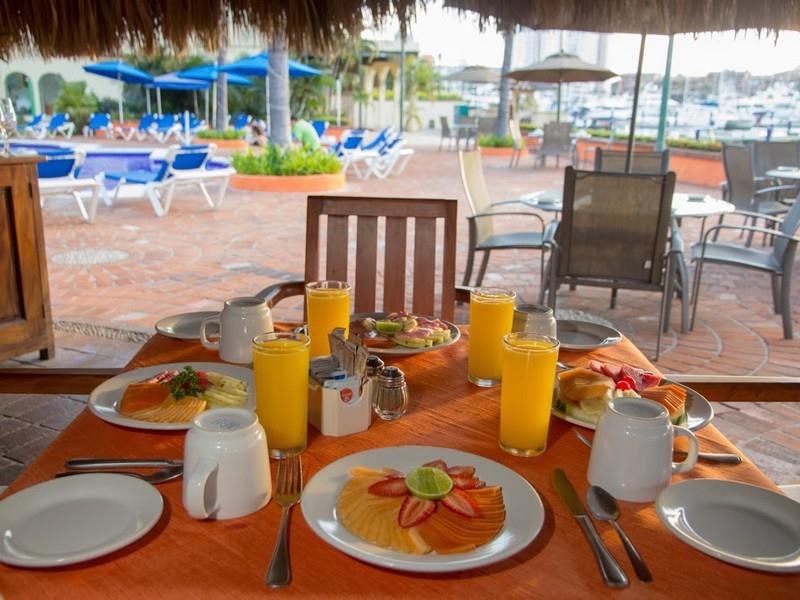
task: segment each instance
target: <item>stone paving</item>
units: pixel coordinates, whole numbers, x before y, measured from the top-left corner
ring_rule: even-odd
[[[251,294],[274,282],[303,277],[305,194],[241,192],[230,190],[220,210],[210,211],[197,193],[180,191],[167,218],[157,218],[147,201],[123,201],[112,207],[101,206],[93,225],[82,222],[73,200],[49,199],[43,212],[53,314],[57,320],[149,332],[160,317],[181,312],[218,309],[225,298]],[[668,373],[701,373],[799,376],[799,340],[783,340],[780,318],[772,312],[769,277],[756,273],[711,266],[705,268],[696,330],[684,335],[673,328],[664,338],[659,368]],[[716,423],[749,453],[780,461],[771,475],[785,482],[799,482],[800,408],[790,405],[736,405],[722,411]],[[457,198],[461,217],[470,213],[460,182],[455,152],[437,152],[438,138],[430,134],[411,137],[416,153],[403,176],[363,181],[351,176],[341,194]],[[563,288],[558,294],[558,307],[587,311],[609,320],[649,355],[654,351],[660,294],[621,290],[615,310],[608,309],[609,290],[582,288],[572,291]],[[503,200],[536,190],[558,187],[564,177],[561,168],[532,169],[530,158],[511,170],[505,158],[484,157],[484,170],[492,199]],[[106,340],[59,332],[57,357],[47,363],[56,366],[110,366],[124,364],[131,353],[131,342]],[[493,253],[484,284],[515,288],[528,301],[538,296],[539,256],[537,252],[507,251]],[[0,464],[0,473],[15,466],[4,437],[33,426],[28,444],[43,444],[54,428],[39,421],[23,422],[15,412],[26,404],[18,398],[2,400],[0,414],[13,421],[8,426],[0,416],[0,455],[12,465]],[[467,223],[459,219],[457,273],[461,278],[467,254]],[[276,309],[275,319],[299,319],[300,303],[291,302]],[[687,245],[699,239],[699,219],[684,219],[683,230]],[[520,227],[516,219],[499,219],[498,231]],[[793,313],[796,332],[800,318],[800,298],[795,291]],[[718,191],[678,184],[678,191],[712,193]],[[674,302],[671,317],[674,326],[679,322],[679,306]],[[71,406],[80,399],[60,398],[56,405]],[[21,360],[42,366],[32,354]],[[19,365],[19,358],[3,366]]]

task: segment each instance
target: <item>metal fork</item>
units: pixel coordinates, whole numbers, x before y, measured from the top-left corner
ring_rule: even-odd
[[[288,524],[291,507],[298,503],[300,499],[303,485],[301,460],[299,454],[280,459],[277,469],[277,479],[275,500],[282,507],[281,518],[277,541],[265,579],[265,583],[271,587],[277,588],[287,586],[291,580],[291,569],[287,538]]]

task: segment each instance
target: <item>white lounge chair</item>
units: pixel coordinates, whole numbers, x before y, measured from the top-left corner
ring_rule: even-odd
[[[55,113],[44,127],[37,129],[33,136],[43,140],[46,136],[55,137],[60,134],[69,139],[73,135],[75,128],[75,124],[71,122],[69,114],[65,113]]]
[[[206,169],[207,163],[217,147],[212,144],[207,145],[173,146],[169,149],[164,163],[158,171],[137,171],[114,173],[110,172],[105,174],[105,178],[119,181],[111,194],[111,200],[148,198],[157,216],[162,217],[169,213],[175,189],[179,187],[198,187],[211,209],[218,209],[226,194],[230,176],[237,172],[232,168]],[[212,197],[207,188],[208,184],[217,185],[216,197]]]
[[[99,200],[101,196],[106,204],[111,204],[105,193],[102,174],[92,178],[81,178],[76,176],[77,171],[83,163],[85,156],[82,152],[65,151],[44,155],[45,161],[37,165],[40,199],[40,204],[44,208],[46,198],[53,196],[71,196],[75,199],[83,219],[91,223],[95,216]],[[89,201],[87,206],[84,201],[87,196]]]
[[[351,156],[348,166],[352,166],[354,171],[359,178],[364,179],[374,176],[383,179],[392,174],[397,175],[401,174],[414,152],[413,149],[404,147],[405,141],[399,137],[386,143],[377,150],[362,150],[357,154]]]

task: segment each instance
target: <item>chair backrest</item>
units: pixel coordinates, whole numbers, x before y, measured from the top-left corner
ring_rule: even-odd
[[[203,169],[215,150],[215,146],[210,144],[194,145],[175,146],[171,147],[167,157],[166,162],[172,170],[186,170]]]
[[[231,119],[231,127],[236,130],[241,130],[249,124],[251,119],[250,115],[242,113],[236,113]]]
[[[462,183],[472,214],[479,214],[491,212],[491,201],[486,184],[482,168],[482,161],[480,151],[459,151],[459,163]],[[477,243],[481,243],[494,233],[493,219],[489,217],[476,219],[475,224],[477,231]]]
[[[311,123],[318,135],[318,136],[322,137],[327,129],[329,124],[328,121],[320,120],[313,120]]]
[[[155,123],[158,129],[168,129],[174,126],[176,122],[176,117],[172,114],[168,114],[162,116],[155,121]]]
[[[48,124],[48,129],[53,130],[65,124],[69,119],[69,115],[66,113],[55,113]]]
[[[150,128],[157,120],[157,116],[152,113],[145,113],[140,119],[138,127],[139,130],[146,130]]]
[[[88,128],[93,130],[105,128],[109,127],[111,122],[110,119],[110,115],[107,113],[92,113],[89,120],[88,124]]]
[[[42,122],[44,118],[44,113],[39,113],[41,114],[34,115],[31,119],[27,124],[27,127],[35,127],[39,126]]]
[[[723,165],[728,187],[728,201],[735,205],[737,210],[754,210],[754,197],[756,189],[754,177],[751,152],[747,147],[739,145],[729,145],[725,144],[722,149]]]
[[[755,141],[750,143],[753,162],[753,172],[756,177],[764,177],[767,171],[783,166],[800,167],[800,141]]]
[[[451,132],[448,120],[446,116],[440,116],[440,124],[443,136],[448,137],[451,135]]]
[[[509,132],[512,138],[513,144],[514,149],[521,149],[523,146],[523,139],[519,125],[517,121],[513,119],[509,119],[508,126]]]
[[[570,139],[571,123],[558,123],[552,122],[544,125],[543,130],[543,136],[541,144],[541,150],[545,152],[550,151],[561,151],[570,146]]]
[[[37,164],[37,171],[39,179],[47,179],[65,177],[74,177],[76,172],[83,163],[85,158],[85,154],[81,152],[69,151],[64,152],[60,151],[39,152],[39,154],[46,160]]]
[[[342,150],[353,150],[358,149],[361,145],[363,141],[363,136],[359,135],[353,135],[351,134],[343,140],[342,145]]]
[[[375,149],[380,146],[386,141],[391,129],[391,126],[387,126],[378,133],[371,141],[367,143],[362,145],[362,149],[366,150],[370,150]]]
[[[800,198],[797,198],[789,211],[785,216],[780,226],[780,231],[789,236],[795,236],[800,228]],[[773,255],[779,264],[782,263],[788,244],[788,240],[775,237],[773,249]]]
[[[675,183],[675,174],[671,172],[664,175],[649,175],[579,171],[567,166],[564,183],[563,218],[555,235],[559,246],[558,277],[600,281],[605,287],[630,287],[644,289],[660,289],[663,282],[664,257],[671,216],[671,206]],[[619,282],[623,285],[611,286],[609,282]]]
[[[632,155],[631,166],[631,172],[639,174],[666,174],[669,170],[669,149],[662,152],[636,152]],[[601,148],[597,148],[595,152],[595,171],[625,173],[626,151],[614,151]]]
[[[457,218],[457,199],[356,197],[338,196],[309,196],[307,208],[305,281],[314,281],[322,279],[350,281],[353,291],[355,312],[407,310],[406,293],[410,282],[412,291],[410,310],[419,315],[435,315],[448,320],[453,320],[455,297],[455,261]],[[354,258],[350,253],[350,217],[355,217],[355,231]],[[408,256],[410,222],[413,218],[413,257]],[[320,239],[323,216],[327,217],[325,246]],[[443,223],[442,236],[443,246],[437,243],[437,223]],[[325,255],[324,277],[321,270],[322,247]],[[385,231],[382,245],[378,240],[380,231]],[[441,300],[437,311],[435,300],[437,294]],[[436,281],[441,282],[441,290],[437,293]],[[382,273],[382,287],[377,279]],[[355,267],[351,272],[348,268],[349,264]],[[379,267],[381,249],[383,258]]]

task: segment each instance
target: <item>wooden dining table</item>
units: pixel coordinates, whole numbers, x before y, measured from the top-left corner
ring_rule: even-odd
[[[305,480],[330,463],[357,451],[401,445],[431,445],[471,452],[506,466],[530,483],[541,497],[545,513],[543,527],[532,543],[510,558],[468,571],[434,574],[417,574],[377,567],[343,554],[317,536],[305,522],[299,506],[291,515],[290,541],[293,581],[281,590],[266,589],[263,580],[276,539],[281,508],[273,501],[256,513],[239,519],[198,521],[189,517],[182,505],[181,480],[158,485],[166,506],[158,524],[140,540],[111,554],[86,562],[57,568],[29,569],[0,565],[0,597],[8,600],[54,598],[262,598],[268,596],[347,597],[577,598],[604,597],[627,598],[797,598],[800,576],[759,572],[722,562],[696,550],[673,535],[659,520],[653,503],[637,504],[623,502],[620,522],[653,572],[652,583],[638,582],[617,536],[608,524],[595,522],[601,536],[630,577],[630,587],[620,590],[606,587],[580,527],[556,493],[550,480],[556,467],[564,470],[582,498],[586,495],[589,451],[572,433],[573,425],[552,417],[547,450],[536,458],[514,457],[498,446],[500,388],[479,388],[467,382],[468,327],[462,327],[462,340],[441,349],[406,357],[387,357],[387,363],[399,366],[407,377],[410,399],[409,413],[395,421],[375,420],[367,431],[343,437],[326,437],[309,426],[309,444],[302,457]],[[182,458],[185,433],[124,428],[101,420],[87,409],[82,412],[3,495],[8,495],[53,478],[72,457],[151,457]],[[217,355],[196,343],[155,335],[128,364],[129,369],[161,363],[219,361]],[[773,490],[777,487],[747,458],[738,466],[701,462],[689,473],[673,479],[710,478],[745,482]],[[594,359],[654,368],[627,338],[619,344],[588,353],[561,350],[560,361],[575,364]],[[696,432],[702,450],[713,452],[739,452],[712,423]]]

